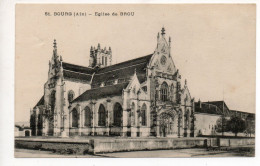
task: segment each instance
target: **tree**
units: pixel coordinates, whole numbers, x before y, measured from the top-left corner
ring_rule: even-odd
[[[251,137],[251,134],[255,134],[255,117],[254,117],[251,115],[249,115],[246,119],[245,124],[246,122],[246,128],[245,132]]]
[[[217,120],[215,130],[216,128],[216,132],[222,133],[222,136],[224,132],[228,131],[227,125],[228,121],[224,116],[222,116]]]
[[[246,128],[246,124],[244,120],[241,118],[236,116],[232,116],[234,117],[231,117],[227,124],[227,129],[235,134],[236,138],[237,137],[237,133],[242,132],[244,132]]]

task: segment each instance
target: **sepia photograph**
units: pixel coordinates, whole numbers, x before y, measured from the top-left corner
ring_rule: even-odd
[[[14,158],[158,158],[255,157],[256,72],[256,4],[251,4],[15,4],[15,81]]]

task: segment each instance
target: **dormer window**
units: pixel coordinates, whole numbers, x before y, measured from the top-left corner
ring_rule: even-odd
[[[114,84],[118,84],[118,80],[117,78],[114,82]]]
[[[105,87],[103,86],[105,85],[103,81],[100,86],[101,87]]]

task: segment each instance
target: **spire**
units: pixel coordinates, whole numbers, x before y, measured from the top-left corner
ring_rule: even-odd
[[[100,43],[98,43],[98,48],[96,49],[100,49]]]
[[[54,39],[53,46],[53,56],[55,57],[59,56],[57,54],[57,46],[56,39]]]
[[[55,38],[54,41],[53,45],[54,49],[57,49],[57,45],[56,40]]]
[[[162,27],[161,34],[163,37],[165,34],[165,29],[166,28]]]

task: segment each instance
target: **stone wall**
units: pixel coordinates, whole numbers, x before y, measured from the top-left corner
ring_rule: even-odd
[[[125,151],[150,150],[163,149],[189,148],[198,147],[203,147],[205,142],[205,139],[201,138],[191,139],[171,139],[166,139],[117,139],[97,140],[93,140],[94,148],[94,153],[108,152]]]

